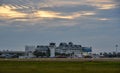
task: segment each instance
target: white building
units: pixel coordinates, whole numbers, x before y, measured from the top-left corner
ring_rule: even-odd
[[[82,52],[82,46],[80,45],[75,45],[71,42],[67,43],[69,44],[65,43],[60,43],[60,45],[56,48],[56,52],[68,54],[71,53],[77,54],[81,54]]]
[[[63,54],[72,54],[69,56],[74,57],[83,57],[86,53],[89,54],[89,52],[92,52],[92,48],[90,47],[83,47],[80,45],[76,45],[71,42],[67,43],[69,44],[62,42],[64,43],[59,43],[61,44],[57,47],[55,52]]]
[[[37,47],[33,46],[27,46],[25,47],[26,55],[27,56],[30,58],[33,57],[35,57],[33,54],[34,51],[36,50],[40,52],[45,53],[45,54],[50,53],[49,57],[55,57],[58,55],[56,54],[62,55],[63,54],[69,56],[67,55],[74,57],[83,57],[84,54],[89,54],[89,52],[92,52],[92,48],[90,47],[83,47],[80,45],[75,45],[71,42],[67,43],[69,44],[63,42],[62,44],[61,42],[57,48],[55,43],[51,43],[47,46],[39,45]]]
[[[35,57],[33,54],[34,50],[35,52],[36,47],[34,46],[25,46],[25,57],[27,58],[31,58]]]

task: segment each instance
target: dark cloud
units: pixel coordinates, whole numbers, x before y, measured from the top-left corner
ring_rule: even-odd
[[[113,8],[115,9],[103,10],[98,11],[96,15],[94,15],[94,17],[103,18],[104,18],[117,19],[115,18],[119,19],[120,15],[119,16],[120,10],[120,8]]]
[[[74,6],[67,6],[53,7],[46,7],[40,8],[44,10],[49,10],[61,12],[68,12],[66,13],[72,12],[85,11],[94,11],[96,8],[92,6],[86,5],[78,5]]]

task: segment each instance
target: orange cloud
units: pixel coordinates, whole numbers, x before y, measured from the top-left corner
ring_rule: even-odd
[[[93,12],[89,12],[83,11],[83,14],[81,15],[87,15],[85,16],[94,15],[97,13]]]
[[[56,18],[69,19],[73,19],[80,16],[80,14],[76,14],[68,15],[61,15],[61,13],[57,12],[49,11],[45,11],[39,10],[41,11],[38,11],[34,13],[35,17],[46,18]]]
[[[106,10],[109,9],[115,8],[117,6],[114,4],[96,4],[96,6],[100,9]]]
[[[116,7],[116,4],[111,0],[88,0],[86,1],[90,2],[91,5],[97,7],[99,9],[103,10],[112,9]]]
[[[26,17],[26,14],[24,13],[18,12],[13,10],[15,7],[12,6],[12,7],[5,5],[7,6],[0,6],[0,17],[4,18],[8,18],[6,19],[11,18],[22,18]]]
[[[70,15],[65,15],[62,13],[52,11],[48,11],[40,10],[33,12],[29,14],[28,13],[24,13],[16,11],[14,10],[17,9],[16,7],[8,5],[2,5],[4,6],[0,6],[0,17],[2,18],[9,19],[14,18],[16,20],[27,21],[31,19],[42,18],[42,19],[47,18],[52,18],[50,19],[55,18],[68,19],[72,19],[76,18],[80,16],[80,14],[76,13],[75,15],[74,13]]]

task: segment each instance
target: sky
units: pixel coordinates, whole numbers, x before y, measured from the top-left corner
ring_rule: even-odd
[[[67,42],[72,42],[75,44],[79,44],[83,46],[89,47],[91,46],[93,50],[93,52],[111,52],[115,51],[115,45],[118,44],[118,51],[120,51],[120,46],[119,48],[120,42],[120,0],[0,0],[0,50],[15,50],[19,51],[24,50],[25,45],[47,45],[51,42],[55,42],[58,46],[60,42],[64,42],[69,43]]]

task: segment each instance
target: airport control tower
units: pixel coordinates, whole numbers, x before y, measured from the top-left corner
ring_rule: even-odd
[[[55,52],[56,44],[54,43],[50,43],[49,46],[50,51],[50,55],[51,59],[53,57],[55,57]]]

